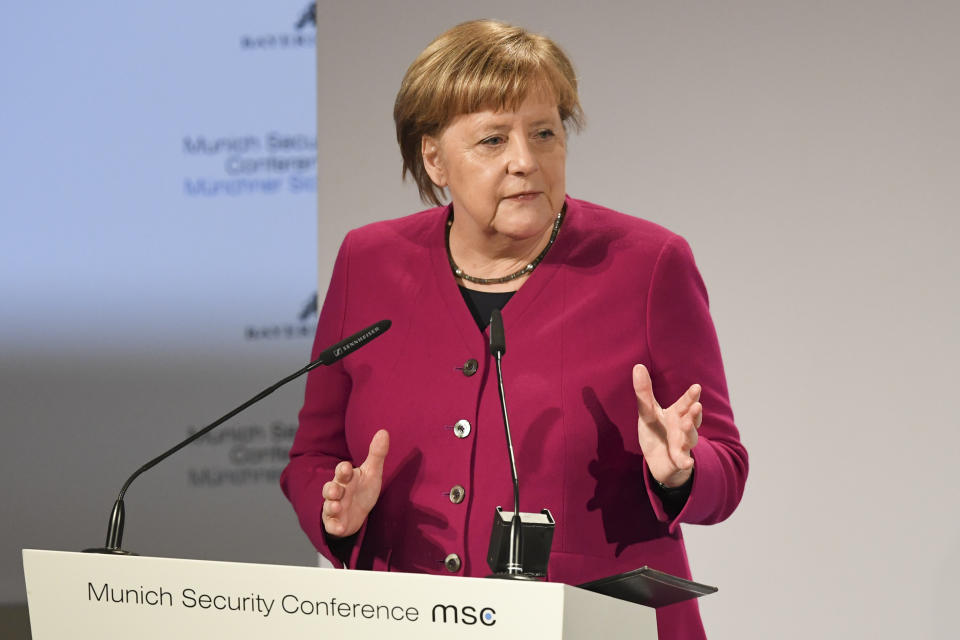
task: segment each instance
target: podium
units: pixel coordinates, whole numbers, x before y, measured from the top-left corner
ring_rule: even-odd
[[[105,639],[231,638],[249,640],[343,637],[373,639],[483,638],[493,640],[528,637],[543,640],[617,639],[656,640],[656,610],[564,584],[287,566],[33,550],[22,551],[33,640],[90,637]]]

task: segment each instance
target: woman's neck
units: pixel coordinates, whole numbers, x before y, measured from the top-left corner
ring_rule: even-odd
[[[475,278],[492,280],[515,274],[531,264],[550,242],[554,229],[553,225],[534,237],[518,239],[485,230],[468,229],[466,224],[458,224],[455,216],[448,237],[448,250],[452,259],[463,272]],[[468,289],[491,292],[506,292],[518,290],[531,274],[527,273],[507,282],[484,284],[458,278],[458,284]]]

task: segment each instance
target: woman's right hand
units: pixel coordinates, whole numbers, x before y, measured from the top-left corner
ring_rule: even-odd
[[[322,511],[322,520],[327,534],[338,537],[344,537],[352,535],[360,529],[369,513],[377,501],[381,490],[384,461],[389,449],[389,433],[381,428],[374,436],[370,444],[368,456],[361,466],[355,468],[349,461],[341,461],[336,467],[333,480],[326,483],[322,489],[323,504]]]

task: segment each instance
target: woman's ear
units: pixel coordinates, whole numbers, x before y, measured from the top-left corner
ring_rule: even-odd
[[[432,136],[424,135],[421,140],[421,153],[424,166],[432,182],[439,187],[443,188],[447,186],[447,182],[445,172],[443,168],[442,156],[439,141]]]

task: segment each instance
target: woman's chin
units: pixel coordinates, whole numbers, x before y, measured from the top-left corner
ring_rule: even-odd
[[[494,221],[494,229],[500,234],[518,240],[524,240],[550,233],[556,217],[556,212],[552,212],[544,198],[538,203],[507,203],[509,206],[501,206]]]

